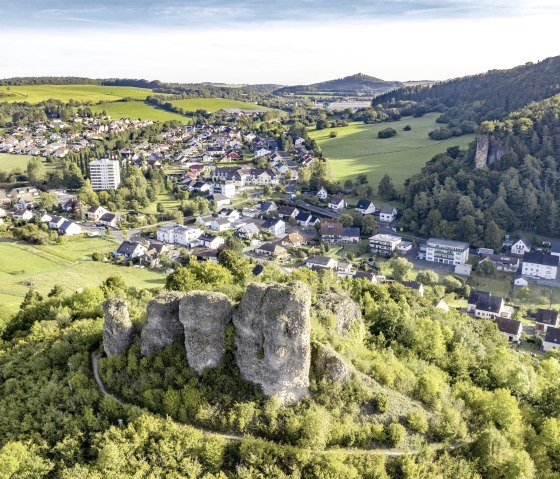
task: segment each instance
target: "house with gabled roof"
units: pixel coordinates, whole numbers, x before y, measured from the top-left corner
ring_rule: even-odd
[[[145,255],[148,250],[145,246],[138,242],[130,241],[127,240],[122,242],[118,249],[111,254],[115,257],[123,257],[128,260],[136,258]]]
[[[355,210],[365,215],[366,214],[371,214],[375,212],[376,208],[373,202],[369,200],[365,199],[360,199],[357,204]]]
[[[335,211],[339,211],[345,209],[347,206],[346,200],[343,198],[338,196],[334,196],[329,199],[328,206],[328,208],[333,210]]]
[[[71,236],[80,234],[83,232],[81,227],[76,223],[74,222],[66,219],[58,229],[58,233],[61,235],[66,236]]]
[[[390,223],[396,220],[397,214],[397,209],[393,206],[389,205],[385,205],[381,210],[380,212],[380,216],[379,217],[380,221]]]
[[[496,317],[494,320],[497,326],[501,336],[510,342],[519,342],[521,337],[522,331],[523,330],[521,321],[515,320],[509,318],[501,317]]]
[[[305,266],[310,269],[315,270],[322,270],[329,269],[333,270],[337,268],[338,263],[335,259],[327,256],[311,255],[306,259]]]
[[[472,289],[467,302],[467,312],[470,313],[476,317],[488,319],[494,319],[498,317],[510,318],[513,312],[512,308],[505,305],[504,299],[489,292],[479,291]]]
[[[560,261],[560,257],[546,253],[536,251],[534,252],[525,252],[523,255],[522,270],[521,275],[536,278],[540,278],[548,280],[553,280],[557,278],[558,268]]]
[[[511,248],[511,252],[512,254],[521,256],[525,253],[527,253],[531,251],[531,242],[525,238],[522,237],[512,244]]]
[[[535,329],[537,333],[542,334],[546,334],[547,329],[550,327],[558,327],[559,323],[558,318],[558,311],[554,310],[546,309],[538,309],[535,319]]]
[[[560,350],[560,328],[556,327],[548,327],[547,331],[543,340],[543,351]]]

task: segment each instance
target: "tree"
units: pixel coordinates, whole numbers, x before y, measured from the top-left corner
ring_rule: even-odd
[[[31,184],[35,185],[39,185],[45,182],[46,178],[46,169],[43,163],[40,158],[35,157],[30,160],[27,165],[27,175]]]
[[[418,273],[416,279],[419,282],[426,285],[433,285],[438,283],[439,279],[438,274],[434,271],[428,270],[424,270],[419,272]]]
[[[378,194],[384,198],[388,199],[392,199],[396,198],[397,194],[396,190],[393,183],[392,178],[386,174],[382,178],[379,183],[378,188]]]
[[[350,214],[343,214],[339,217],[338,221],[344,225],[344,227],[351,227],[353,224],[354,220]]]
[[[383,139],[384,139],[396,136],[397,135],[397,131],[393,128],[390,127],[379,131],[378,134],[378,138]]]
[[[497,269],[495,265],[489,260],[485,259],[478,264],[477,273],[483,276],[488,277],[493,277],[496,275]]]
[[[47,211],[53,211],[58,205],[58,197],[55,193],[43,192],[42,192],[40,196],[40,199],[41,207]]]
[[[361,229],[362,234],[366,236],[370,236],[376,234],[378,230],[379,229],[378,224],[373,216],[369,215],[365,215],[362,220],[362,224]]]
[[[236,281],[242,284],[251,276],[252,270],[252,265],[246,257],[239,253],[232,250],[224,250],[219,255],[218,261],[220,265],[228,269],[232,274]]]
[[[389,263],[392,269],[394,278],[399,281],[405,280],[408,275],[413,268],[413,264],[404,258],[400,257],[398,258],[392,258]]]

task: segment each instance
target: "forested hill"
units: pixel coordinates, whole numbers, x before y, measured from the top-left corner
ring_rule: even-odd
[[[281,88],[276,91],[277,94],[292,93],[300,93],[323,92],[340,93],[360,95],[378,95],[404,86],[403,83],[396,81],[387,81],[374,77],[359,73],[353,75],[338,79],[307,85],[299,85]]]
[[[507,70],[492,70],[482,74],[464,77],[428,86],[410,86],[382,95],[376,99],[376,103],[383,104],[405,101],[414,101],[442,109],[450,108],[442,117],[442,122],[453,120],[464,120],[480,122],[484,120],[503,119],[508,113],[523,107],[532,101],[538,101],[560,93],[560,56],[549,58],[537,63],[530,63]]]
[[[483,122],[481,126],[482,138],[480,143],[492,142],[494,150],[500,152],[490,158],[492,164],[484,165],[484,161],[475,168],[475,161],[489,160],[474,143],[465,154],[454,149],[431,160],[419,174],[407,181],[405,197],[406,210],[402,219],[403,225],[427,236],[435,236],[468,241],[473,246],[498,247],[504,232],[510,232],[520,228],[549,236],[560,236],[560,222],[558,216],[558,207],[560,200],[560,95],[534,103],[510,115],[503,121]]]

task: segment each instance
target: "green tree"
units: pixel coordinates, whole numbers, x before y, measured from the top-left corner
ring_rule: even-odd
[[[405,280],[410,272],[413,268],[413,264],[404,258],[399,257],[397,258],[392,258],[389,263],[391,268],[393,272],[393,276],[396,280],[401,281]]]
[[[350,227],[352,226],[354,221],[353,217],[349,214],[343,214],[339,217],[338,221],[344,225],[344,227]]]
[[[382,178],[379,183],[378,188],[378,194],[386,199],[394,199],[398,196],[392,180],[390,176],[386,174]]]
[[[373,216],[370,215],[366,215],[363,217],[361,229],[362,234],[366,236],[370,236],[375,235],[378,231],[379,227],[377,222]]]
[[[46,169],[43,163],[40,158],[35,157],[28,161],[27,168],[27,175],[31,184],[38,185],[43,184],[46,180],[47,175],[46,173]]]

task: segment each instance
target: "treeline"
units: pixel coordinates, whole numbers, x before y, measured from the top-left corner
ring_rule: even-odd
[[[390,105],[395,102],[411,101],[424,106],[431,111],[442,111],[440,123],[471,121],[478,123],[485,120],[501,120],[509,113],[523,107],[531,101],[538,101],[552,96],[560,92],[560,57],[552,57],[537,63],[530,63],[507,70],[492,70],[487,73],[459,78],[429,86],[410,86],[379,96],[374,100],[375,104]]]
[[[405,209],[401,222],[403,226],[426,236],[437,236],[467,241],[474,246],[500,247],[503,233],[521,229],[549,236],[560,235],[559,201],[560,203],[560,95],[537,103],[533,103],[509,116],[503,121],[481,123],[481,131],[492,136],[492,140],[502,151],[503,155],[492,164],[480,169],[475,168],[476,145],[472,144],[466,152],[452,149],[433,158],[420,173],[407,181],[404,195]]]

